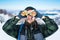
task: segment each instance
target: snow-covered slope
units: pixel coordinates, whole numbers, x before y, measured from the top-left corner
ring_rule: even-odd
[[[0,40],[15,40],[15,39],[5,33],[2,28],[6,21],[11,18],[10,16],[2,14],[0,14],[1,17],[4,18],[4,22],[2,24],[0,21]]]

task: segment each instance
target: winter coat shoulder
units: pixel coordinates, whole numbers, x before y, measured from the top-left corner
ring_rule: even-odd
[[[38,18],[38,19],[35,20],[38,22],[39,25],[38,27],[40,28],[41,32],[42,33],[44,38],[48,37],[48,36],[52,35],[55,32],[57,31],[58,28],[57,24],[55,23],[55,21],[47,16],[46,16],[46,18],[43,19],[42,20]],[[15,17],[8,20],[3,26],[2,28],[9,35],[17,39],[18,36],[18,31],[20,26],[18,22],[21,19],[18,19]],[[40,20],[38,21],[38,20]],[[43,21],[42,21],[43,20]]]

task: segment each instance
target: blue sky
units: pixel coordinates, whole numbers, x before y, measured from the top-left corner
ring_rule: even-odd
[[[22,10],[29,6],[31,6],[37,9],[60,9],[60,5],[58,4],[60,4],[60,0],[0,0],[0,9],[11,9],[15,10],[20,9]]]

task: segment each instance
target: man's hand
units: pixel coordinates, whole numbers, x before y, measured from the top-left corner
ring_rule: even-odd
[[[17,16],[16,17],[17,19],[21,19]]]
[[[43,16],[42,15],[42,19],[45,19],[47,17]]]

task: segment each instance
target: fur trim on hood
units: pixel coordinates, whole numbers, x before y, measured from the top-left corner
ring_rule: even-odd
[[[35,19],[39,25],[45,24],[45,23],[41,18],[37,18]],[[27,18],[23,18],[19,20],[16,25],[19,25],[24,24],[24,23],[26,19]]]

